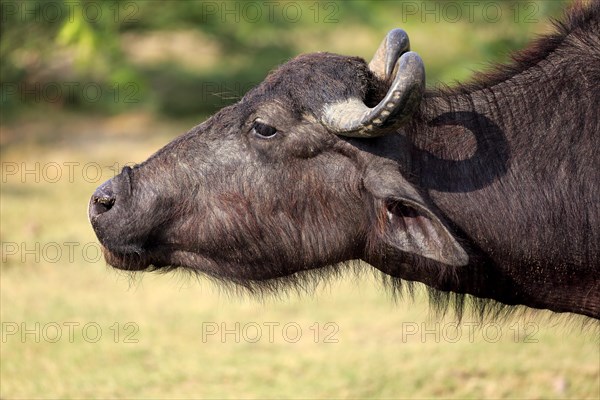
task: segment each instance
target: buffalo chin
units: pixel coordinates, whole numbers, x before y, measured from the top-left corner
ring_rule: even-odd
[[[152,264],[143,253],[131,253],[125,254],[114,252],[102,245],[102,252],[107,263],[114,268],[127,271],[141,271],[149,269]]]

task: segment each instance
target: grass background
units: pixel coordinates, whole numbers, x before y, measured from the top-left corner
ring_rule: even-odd
[[[96,26],[80,28],[69,43],[49,34],[51,49],[63,51],[47,56],[38,49],[41,37],[27,36],[22,48],[3,48],[2,83],[63,82],[135,83],[140,90],[136,103],[86,101],[85,97],[50,102],[3,95],[0,131],[2,174],[0,204],[1,219],[0,320],[2,327],[0,347],[0,399],[65,398],[600,398],[600,354],[597,324],[530,309],[503,321],[482,320],[466,315],[458,332],[452,314],[441,320],[430,313],[422,287],[412,299],[393,300],[366,266],[363,276],[348,275],[319,285],[311,295],[283,294],[279,299],[255,299],[224,292],[210,281],[178,274],[129,276],[110,269],[97,255],[96,239],[86,217],[88,197],[99,184],[115,174],[111,167],[141,160],[237,96],[276,65],[297,53],[322,50],[369,57],[387,30],[400,24],[410,33],[412,46],[425,60],[430,84],[465,79],[488,60],[504,60],[506,50],[521,47],[531,38],[550,29],[545,17],[561,14],[562,2],[521,2],[519,19],[510,11],[515,3],[476,2],[476,18],[451,22],[444,13],[406,15],[401,2],[331,3],[337,5],[336,24],[307,17],[296,23],[283,19],[274,24],[236,24],[220,17],[196,26],[187,5],[153,10],[140,2],[138,25],[103,30]],[[55,69],[57,54],[82,54],[86,28],[92,38],[90,58]],[[501,3],[503,17],[482,16],[483,6]],[[119,76],[89,67],[90,60],[104,60]],[[5,24],[2,40],[20,31]],[[443,7],[437,2],[408,2],[421,7]],[[308,17],[313,3],[297,3]],[[38,54],[38,64],[27,63],[25,55]],[[34,75],[45,68],[59,75]],[[107,50],[106,42],[116,42],[117,50]],[[49,30],[64,31],[72,21]],[[207,328],[219,328],[215,335],[207,335]]]

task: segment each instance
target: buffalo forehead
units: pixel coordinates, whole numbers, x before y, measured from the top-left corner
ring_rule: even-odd
[[[257,108],[259,104],[276,101],[280,104],[288,106],[290,110],[298,115],[309,113],[316,115],[322,109],[324,104],[352,97],[364,99],[368,89],[369,83],[373,78],[365,61],[360,58],[343,56],[327,53],[313,53],[300,56],[284,64],[269,74],[262,83],[246,95],[242,101],[250,108]]]

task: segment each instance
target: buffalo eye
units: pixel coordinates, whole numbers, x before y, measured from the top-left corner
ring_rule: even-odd
[[[274,127],[266,124],[259,120],[255,120],[252,125],[251,132],[256,136],[262,139],[269,139],[275,137],[277,133],[277,129]]]

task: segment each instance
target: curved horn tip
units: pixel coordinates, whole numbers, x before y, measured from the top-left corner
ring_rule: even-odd
[[[405,51],[410,51],[410,43],[408,35],[405,30],[398,28],[394,29],[390,30],[386,36],[386,42],[388,49],[399,49]]]
[[[421,57],[417,53],[409,51],[403,54],[397,62],[398,74],[402,71],[401,75],[405,76],[410,77],[410,79],[417,83],[420,83],[424,88],[425,82],[425,70],[424,63]]]
[[[397,59],[405,52],[410,50],[410,42],[407,33],[402,29],[396,28],[389,31],[374,54],[373,58],[369,64],[369,69],[379,78],[383,80],[389,79],[392,75]]]

